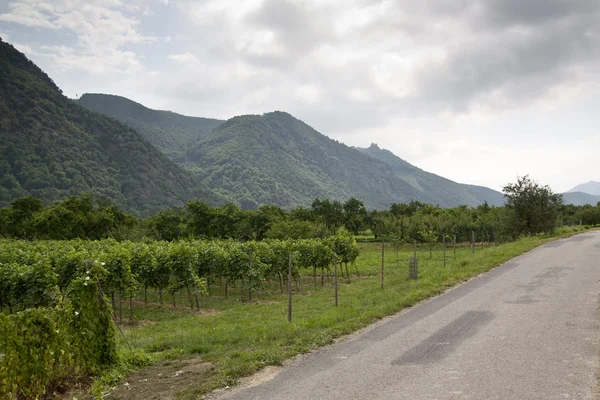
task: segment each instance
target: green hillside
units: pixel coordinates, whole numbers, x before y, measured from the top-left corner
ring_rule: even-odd
[[[324,198],[345,200],[353,196],[361,200],[370,208],[386,208],[393,202],[404,202],[423,199],[419,192],[403,181],[396,178],[388,166],[358,151],[321,134],[303,122],[284,112],[273,112],[261,115],[246,115],[230,119],[199,140],[188,152],[188,168],[194,171],[206,185],[221,194],[240,201],[244,200],[260,204],[275,204],[287,207],[310,204],[316,198]]]
[[[365,149],[357,149],[372,157],[385,163],[391,167],[396,176],[410,185],[422,195],[423,200],[434,204],[438,204],[444,207],[452,207],[463,204],[474,206],[481,204],[486,200],[490,205],[501,206],[504,202],[503,194],[488,188],[480,186],[461,184],[422,170],[414,166],[385,149],[380,149],[376,144],[372,144],[370,147]]]
[[[169,111],[153,110],[131,100],[120,96],[101,94],[84,94],[77,102],[86,108],[97,111],[110,116],[130,126],[140,133],[149,141],[176,162],[185,162],[185,150],[203,135],[209,132],[214,128],[224,122],[222,120],[183,116]]]
[[[18,197],[30,194],[50,203],[71,195],[87,192],[112,198],[119,205],[137,215],[148,215],[166,207],[184,204],[186,200],[197,197],[213,203],[218,201],[218,197],[200,186],[190,175],[174,164],[163,154],[134,130],[113,119],[86,109],[67,98],[47,75],[10,44],[0,41],[0,207]]]
[[[330,139],[288,114],[280,112],[236,117],[226,121],[189,117],[166,111],[152,110],[123,97],[97,94],[85,94],[78,102],[86,107],[102,112],[133,127],[181,166],[200,178],[205,185],[226,198],[249,205],[272,204],[288,207],[299,205],[308,205],[316,198],[346,199],[357,196],[370,208],[383,208],[394,202],[417,200],[449,207],[465,204],[474,206],[486,201],[493,205],[501,205],[504,201],[501,193],[482,187],[460,184],[426,172],[397,157],[392,153],[374,146],[368,149],[354,149]]]
[[[597,205],[600,201],[600,195],[593,195],[588,193],[578,192],[567,192],[562,194],[564,203],[573,205],[577,206],[590,205]]]

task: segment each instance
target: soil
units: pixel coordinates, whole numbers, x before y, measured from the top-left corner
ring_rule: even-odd
[[[133,373],[123,380],[120,383],[115,389],[105,396],[106,399],[117,400],[169,400],[176,399],[177,393],[184,391],[192,390],[203,382],[205,376],[211,368],[213,364],[196,359],[166,361],[140,370]]]

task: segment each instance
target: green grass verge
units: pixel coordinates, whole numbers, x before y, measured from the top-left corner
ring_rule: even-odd
[[[451,249],[447,251],[447,263],[445,268],[439,245],[430,261],[428,248],[419,249],[419,281],[408,281],[408,259],[413,253],[407,248],[397,254],[388,245],[385,260],[386,269],[384,290],[380,289],[381,245],[376,243],[361,244],[361,253],[357,265],[362,277],[339,278],[339,307],[335,307],[333,286],[328,280],[322,288],[319,278],[316,288],[311,277],[305,277],[293,299],[293,323],[287,323],[287,296],[274,289],[261,295],[252,302],[241,302],[238,293],[227,298],[216,296],[203,299],[202,306],[214,312],[203,314],[195,313],[182,307],[173,310],[166,306],[134,307],[135,317],[148,323],[140,327],[124,328],[125,337],[136,352],[144,355],[146,361],[141,364],[177,357],[199,357],[215,365],[199,385],[190,391],[179,393],[180,398],[194,398],[220,387],[235,385],[239,378],[253,373],[268,365],[277,365],[294,356],[331,343],[340,336],[351,333],[380,319],[442,292],[453,286],[556,238],[569,236],[582,231],[584,227],[560,228],[553,236],[526,237],[518,241],[484,249],[478,248],[473,255],[469,247],[458,247],[455,261]],[[98,380],[94,388],[109,385],[139,365],[131,361],[126,368],[122,366]],[[128,349],[120,338],[121,353],[128,354]]]

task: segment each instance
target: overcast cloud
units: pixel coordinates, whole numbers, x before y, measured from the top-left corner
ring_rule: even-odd
[[[600,3],[596,0],[409,0],[401,1],[341,0],[179,0],[0,0],[0,34],[44,69],[71,98],[89,91],[123,95],[152,108],[166,109],[188,115],[223,118],[241,114],[285,110],[329,136],[350,145],[367,146],[373,142],[424,169],[461,182],[484,185],[497,189],[525,173],[561,192],[587,180],[600,180],[600,169],[593,163],[600,148],[600,132],[596,129],[600,104]]]

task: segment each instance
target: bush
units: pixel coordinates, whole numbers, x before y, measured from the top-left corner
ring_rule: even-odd
[[[111,318],[111,310],[105,298],[99,294],[99,281],[106,272],[98,263],[91,263],[89,268],[85,273],[70,284],[66,292],[66,298],[50,307],[46,304],[42,307],[28,308],[23,311],[8,315],[0,312],[0,393],[0,397],[10,399],[26,399],[43,397],[57,390],[67,381],[84,374],[95,374],[117,362],[115,331]],[[38,299],[46,297],[39,295],[48,291],[56,293],[56,281],[53,286],[40,287],[37,291],[20,290],[18,285],[12,285],[21,292],[34,294],[31,296],[23,296],[27,303],[35,304]],[[21,268],[27,275],[36,266],[26,266]],[[27,276],[39,277],[43,275],[33,273]],[[14,281],[22,281],[18,273]],[[44,266],[37,266],[41,272],[45,271]]]
[[[0,314],[0,344],[3,354],[0,354],[0,397],[10,399],[28,399],[41,397],[56,390],[63,381],[79,373],[78,361],[77,357],[70,349],[71,341],[69,322],[70,317],[64,307],[30,309],[10,315]]]

